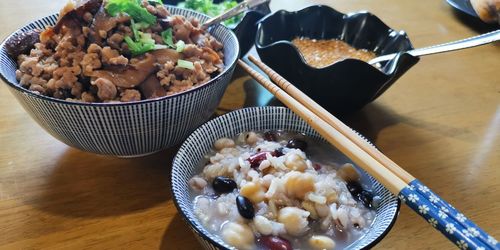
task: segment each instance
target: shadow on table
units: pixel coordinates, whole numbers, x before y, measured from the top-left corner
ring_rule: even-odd
[[[186,222],[182,219],[181,215],[177,213],[173,218],[169,225],[165,230],[160,246],[159,250],[189,250],[202,249],[201,245],[197,241],[193,233],[189,228]]]
[[[387,127],[394,125],[401,122],[402,117],[390,109],[384,106],[378,104],[374,102],[369,104],[359,111],[348,115],[337,117],[341,120],[347,125],[362,135],[374,144],[380,131]]]
[[[397,124],[405,124],[411,127],[434,134],[437,137],[453,137],[458,140],[467,141],[475,140],[476,136],[473,131],[461,129],[453,126],[453,124],[446,124],[424,120],[407,115],[402,115],[395,112],[389,107],[374,102],[366,106],[361,110],[348,116],[340,117],[343,122],[361,134],[366,138],[375,144],[380,131],[387,127]],[[409,130],[408,133],[404,133],[405,140],[410,141],[420,141],[420,135]]]
[[[98,217],[124,214],[148,208],[171,199],[169,190],[170,168],[172,160],[178,148],[173,148],[148,156],[139,158],[125,159],[88,153],[69,148],[55,164],[54,170],[48,175],[46,186],[39,198],[25,202],[39,209],[50,213],[70,217]]]

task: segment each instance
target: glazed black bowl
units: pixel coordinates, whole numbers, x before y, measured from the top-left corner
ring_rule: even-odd
[[[413,48],[409,39],[404,31],[396,31],[390,28],[375,16],[367,12],[360,12],[349,14],[343,14],[327,6],[317,5],[294,12],[289,12],[282,10],[264,17],[258,24],[256,39],[256,47],[261,60],[304,92],[329,111],[336,114],[346,114],[357,110],[374,100],[386,90],[403,74],[420,59],[403,52]],[[290,41],[297,37],[307,37],[313,39],[339,39],[358,49],[366,49],[372,51],[379,55],[401,52],[398,56],[377,68],[363,61],[355,59],[348,59],[340,61],[323,68],[315,68],[307,64],[298,50]]]
[[[237,38],[240,45],[240,57],[243,57],[251,48],[254,44],[255,37],[257,29],[257,22],[267,14],[271,13],[269,2],[268,2],[253,8],[245,13],[241,20],[235,27],[227,27],[235,33]],[[177,6],[176,5],[181,2],[184,2],[184,0],[164,0],[165,4]],[[214,3],[219,3],[224,0],[214,0]],[[237,0],[238,4],[244,0]]]

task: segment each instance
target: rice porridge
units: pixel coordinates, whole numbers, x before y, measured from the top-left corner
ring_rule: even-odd
[[[364,235],[373,221],[378,198],[371,190],[371,182],[360,174],[352,164],[335,162],[332,156],[333,148],[328,144],[302,134],[280,131],[243,132],[234,138],[222,138],[214,142],[213,148],[206,156],[202,172],[191,178],[189,182],[192,192],[194,213],[205,228],[228,244],[238,249],[340,249],[344,248]]]

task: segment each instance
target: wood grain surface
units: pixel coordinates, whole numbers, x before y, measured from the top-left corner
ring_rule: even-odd
[[[176,209],[169,190],[170,164],[177,149],[173,148],[148,157],[133,159],[121,159],[82,152],[67,146],[48,135],[26,113],[13,97],[4,84],[0,84],[0,249],[201,249]],[[500,43],[472,49],[425,57],[380,98],[360,111],[342,119],[372,140],[383,152],[455,206],[493,236],[500,240],[500,70]],[[305,6],[317,3],[327,4],[343,12],[367,10],[377,15],[391,27],[407,31],[415,47],[420,47],[463,38],[491,30],[475,20],[459,14],[442,0],[402,1],[378,0],[298,1],[272,0],[272,9],[297,10]],[[454,249],[453,245],[406,207],[402,208],[395,226],[374,249]],[[22,25],[34,19],[57,12],[65,0],[1,0],[0,5],[0,35],[2,39]],[[217,113],[221,113],[247,106],[274,104],[269,94],[238,68]]]

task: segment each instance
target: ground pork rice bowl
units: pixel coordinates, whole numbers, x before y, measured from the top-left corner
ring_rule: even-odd
[[[247,108],[232,112],[208,122],[195,131],[184,143],[174,159],[172,174],[172,188],[175,204],[199,237],[200,242],[208,249],[358,249],[374,246],[392,226],[399,207],[398,200],[379,183],[362,171],[353,167],[347,158],[327,144],[303,121],[286,108],[276,107]],[[269,133],[277,135],[273,140]],[[278,245],[286,248],[272,248]]]
[[[89,0],[76,7],[71,1],[60,11],[59,19],[54,27],[48,27],[39,32],[33,31],[20,38],[18,43],[14,40],[7,44],[7,48],[12,57],[16,57],[19,67],[16,71],[16,77],[20,85],[34,92],[61,99],[86,102],[138,101],[142,99],[150,99],[175,94],[205,83],[224,69],[224,60],[223,45],[217,39],[201,28],[197,18],[171,14],[164,5],[156,2],[129,0]],[[19,50],[26,39],[37,41],[28,53]]]
[[[17,63],[21,56],[20,62],[33,61],[31,53],[33,48],[47,59],[52,55],[44,55],[43,47],[32,47],[43,40],[33,40],[31,46],[25,46],[27,34],[38,33],[49,25],[54,29],[66,30],[66,24],[57,29],[59,21],[65,19],[54,15],[37,20],[16,31],[3,42],[0,48],[0,75],[13,94],[33,118],[48,132],[68,145],[87,151],[103,154],[122,156],[135,156],[152,153],[180,142],[193,130],[212,115],[220,100],[233,72],[238,53],[239,45],[233,33],[221,25],[217,26],[210,30],[210,34],[204,34],[204,40],[198,36],[200,43],[214,43],[210,46],[223,46],[204,55],[203,47],[197,63],[194,55],[183,55],[184,50],[188,53],[201,51],[193,36],[185,41],[176,37],[178,29],[168,21],[196,22],[201,23],[208,20],[207,16],[188,10],[167,6],[154,5],[168,13],[163,32],[166,38],[148,39],[151,28],[147,28],[138,22],[134,22],[140,32],[137,38],[131,33],[132,44],[139,44],[133,56],[125,39],[120,45],[121,53],[117,44],[114,49],[110,43],[111,37],[101,35],[101,45],[85,41],[81,50],[82,60],[61,57],[49,59],[58,64],[67,64],[64,72],[54,77],[54,70],[50,78],[43,67],[42,73],[32,72],[37,69],[31,65],[24,65],[27,71],[23,72]],[[102,68],[82,67],[83,57],[94,57],[98,55]],[[142,68],[135,63],[145,62],[149,64],[153,61],[154,71],[145,76],[137,74]],[[137,81],[129,86],[119,87],[120,83],[127,84],[122,75],[130,76]],[[202,61],[204,56],[216,58],[215,53],[220,61],[207,65]],[[83,18],[67,24],[71,27],[88,21]],[[64,78],[78,79],[70,86],[64,86],[68,81],[58,81]],[[17,55],[13,55],[11,45],[18,43]],[[205,73],[204,77],[188,71]],[[98,7],[93,17],[97,16],[101,7]],[[126,14],[114,17],[126,19]],[[85,79],[84,70],[91,75]],[[115,89],[109,88],[109,82],[113,83]],[[69,16],[78,16],[78,10]],[[149,81],[152,76],[157,79]],[[155,16],[156,20],[164,20]],[[102,74],[93,78],[94,74]],[[70,67],[75,70],[65,70]],[[120,65],[128,60],[127,64]]]

